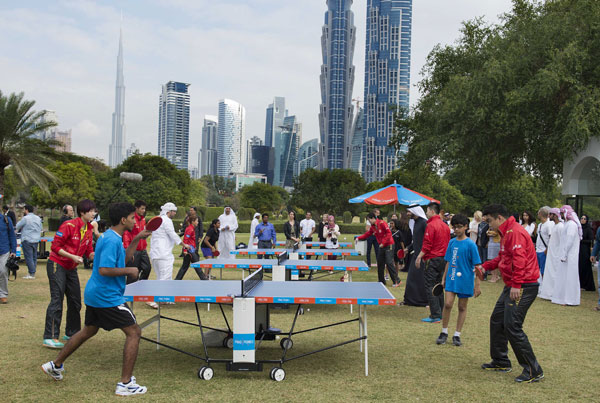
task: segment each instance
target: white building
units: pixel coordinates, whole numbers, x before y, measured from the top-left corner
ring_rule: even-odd
[[[218,116],[206,115],[203,123],[201,143],[201,148],[198,154],[198,164],[200,176],[211,175],[216,175],[217,165],[217,149],[218,127]]]
[[[228,177],[230,173],[242,172],[246,169],[245,142],[245,108],[239,103],[233,100],[227,99],[219,100],[217,139],[217,147],[218,153],[216,174],[223,177]]]

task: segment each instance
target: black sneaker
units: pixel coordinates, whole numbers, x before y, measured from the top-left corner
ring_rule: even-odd
[[[489,363],[485,363],[481,365],[481,368],[485,370],[490,370],[502,372],[506,372],[507,373],[512,371],[512,368],[509,364],[508,366],[504,365],[499,365],[495,363],[493,361]]]
[[[442,332],[439,336],[436,341],[436,344],[441,345],[441,344],[445,344],[447,340],[448,336],[448,334]]]
[[[515,381],[519,383],[529,383],[538,382],[544,378],[544,374],[540,373],[536,375],[531,375],[527,372],[525,370],[522,374],[515,378]]]
[[[453,336],[452,341],[454,346],[461,346],[462,344],[460,338],[460,336]]]

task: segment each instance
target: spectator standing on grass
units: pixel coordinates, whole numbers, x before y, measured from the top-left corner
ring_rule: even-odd
[[[305,217],[300,223],[300,234],[302,242],[312,242],[313,238],[313,234],[315,233],[316,229],[316,223],[312,218],[312,214],[310,211],[306,211]],[[307,246],[306,249],[312,249],[312,246]],[[311,258],[307,254],[306,258],[307,260]]]
[[[235,257],[229,253],[236,248],[235,241],[235,234],[238,227],[238,221],[236,215],[230,206],[225,206],[224,213],[219,216],[220,227],[219,240],[218,246],[221,258],[228,259],[232,259]]]
[[[402,239],[402,243],[403,247],[404,257],[400,259],[401,271],[404,272],[408,272],[410,263],[411,255],[408,250],[412,251],[413,236],[411,230],[409,226],[409,220],[407,212],[402,212],[398,221],[399,229]]]
[[[323,237],[326,239],[325,244],[326,249],[339,249],[339,244],[338,239],[341,234],[339,227],[335,222],[335,218],[332,214],[328,214],[328,224],[324,227],[323,232]],[[327,260],[336,260],[336,256],[329,255]]]
[[[62,215],[59,222],[59,226],[63,224],[66,221],[70,220],[74,218],[74,210],[72,205],[68,204],[67,204],[63,206],[62,211]]]
[[[482,212],[478,210],[477,212],[476,210],[473,216],[473,220],[470,221],[468,235],[471,240],[476,243],[477,243],[478,233],[478,229],[479,225],[482,221]]]
[[[13,227],[13,229],[16,224],[16,222],[17,222],[15,213],[11,210],[10,209],[8,205],[4,205],[3,208],[3,214],[9,218],[11,220]]]
[[[523,330],[523,326],[528,310],[537,297],[539,285],[537,279],[540,277],[534,245],[527,231],[510,216],[505,206],[498,204],[485,206],[483,213],[491,229],[499,231],[501,238],[501,249],[499,254],[495,259],[485,262],[482,266],[484,270],[488,271],[496,268],[500,269],[505,286],[494,308],[490,318],[490,348],[491,362],[482,364],[481,369],[504,372],[510,372],[512,368],[508,353],[509,342],[519,363],[523,368],[523,372],[515,378],[515,382],[524,383],[536,382],[544,378],[542,369],[537,360],[527,336]]]
[[[600,229],[599,227],[596,233],[595,240],[595,241],[590,260],[593,265],[597,263],[600,258]],[[595,311],[600,311],[600,297],[597,304],[594,308]],[[600,295],[600,275],[598,275],[598,288],[597,288]]]
[[[420,266],[417,266],[416,257],[420,254],[427,224],[427,217],[421,206],[417,205],[411,205],[408,209],[411,218],[414,220],[412,250],[409,270],[407,276],[404,298],[402,305],[407,305],[425,307],[428,303],[428,299],[425,292],[424,279],[424,274]]]
[[[560,258],[562,250],[562,240],[564,225],[561,218],[560,211],[558,208],[551,208],[549,211],[549,221],[554,222],[550,235],[550,240],[548,244],[543,280],[540,287],[538,296],[543,299],[551,300],[554,292],[555,284],[557,280],[557,275],[561,265]]]
[[[290,211],[288,214],[288,221],[285,222],[283,228],[284,234],[286,238],[286,243],[285,247],[288,249],[293,249],[295,245],[297,245],[300,241],[300,226],[296,220],[294,211]]]
[[[392,238],[394,239],[394,244],[393,251],[395,267],[397,272],[401,271],[400,270],[401,259],[398,256],[398,251],[403,250],[404,248],[402,237],[402,234],[399,228],[399,221],[396,219],[390,219],[389,224],[390,230],[392,234]],[[386,275],[386,281],[390,278]]]
[[[579,259],[579,280],[581,289],[585,291],[596,291],[591,262],[591,251],[594,239],[594,232],[590,224],[589,216],[584,213],[581,217],[581,222],[583,234],[580,242]]]
[[[81,304],[81,294],[80,283],[77,270],[77,266],[83,262],[83,256],[87,256],[89,260],[94,260],[93,239],[93,230],[90,222],[94,218],[96,206],[92,200],[84,199],[78,203],[77,208],[78,218],[64,222],[59,228],[52,242],[50,255],[47,262],[47,272],[50,289],[50,301],[46,313],[43,346],[50,348],[61,348],[65,345],[59,341],[60,328],[62,319],[63,303],[65,295],[67,299],[67,309],[65,335],[62,340],[67,340],[81,329],[81,320],[80,316]]]
[[[41,238],[42,224],[40,217],[34,214],[34,209],[31,205],[27,204],[24,207],[24,215],[20,221],[16,224],[16,231],[21,233],[21,247],[28,269],[28,274],[22,278],[26,279],[35,279],[37,262],[37,256],[38,246]]]
[[[579,252],[580,242],[583,232],[578,218],[572,207],[568,205],[563,205],[560,210],[562,216],[565,222],[561,242],[560,265],[556,275],[556,280],[552,297],[552,301],[554,304],[575,306],[580,304],[580,296],[581,292],[579,280]]]
[[[552,230],[554,226],[554,221],[550,220],[549,217],[550,207],[544,206],[538,210],[538,217],[540,220],[537,230],[537,238],[535,243],[536,247],[536,253],[541,275],[543,278],[546,263],[548,247]]]
[[[441,321],[444,300],[443,293],[436,297],[432,293],[433,287],[442,280],[445,266],[444,259],[450,238],[450,230],[447,224],[443,222],[440,216],[440,205],[437,203],[430,203],[427,208],[427,215],[428,219],[423,242],[423,246],[416,259],[416,264],[419,268],[422,260],[425,261],[424,279],[425,285],[425,291],[428,298],[430,313],[428,317],[422,319],[423,322],[434,323]]]
[[[250,249],[257,249],[258,247],[258,238],[254,235],[256,227],[258,226],[260,222],[259,220],[261,216],[260,213],[256,212],[251,223],[250,234],[248,245],[249,250]]]
[[[218,219],[213,219],[210,226],[205,235],[201,243],[201,248],[204,258],[208,259],[211,258],[215,258],[214,254],[217,252],[217,244],[219,237],[219,233],[220,223]],[[204,272],[208,279],[210,275],[211,268],[205,268]]]
[[[271,249],[275,247],[276,243],[276,233],[273,224],[269,222],[269,214],[263,212],[262,217],[262,222],[256,227],[255,231],[255,235],[258,239],[258,249]],[[258,259],[263,259],[266,255],[258,255]]]
[[[322,215],[321,220],[318,226],[318,231],[317,229],[319,240],[319,242],[325,243],[327,241],[326,240],[323,236],[323,232],[324,228],[328,223],[328,214],[326,213]],[[320,248],[325,249],[324,243]]]
[[[486,254],[487,260],[491,260],[495,259],[498,255],[500,251],[500,247],[501,239],[499,232],[491,229],[488,229],[487,233],[488,239],[487,253]],[[495,283],[500,279],[500,269],[496,269],[491,271],[491,278],[488,282]]]
[[[535,243],[536,239],[537,229],[535,217],[528,211],[524,211],[521,216],[520,218],[521,224],[525,229]]]
[[[6,304],[8,301],[8,283],[9,271],[6,265],[9,257],[16,257],[16,237],[12,221],[5,215],[0,221],[0,304]]]
[[[483,262],[487,261],[487,248],[489,240],[487,233],[489,229],[489,226],[485,220],[483,220],[479,223],[478,230],[478,234],[476,243],[477,245],[481,260]]]
[[[122,237],[124,249],[127,249],[134,238],[145,229],[146,223],[145,219],[147,204],[142,200],[136,200],[134,205],[135,209],[134,219],[135,223],[131,230],[125,230]],[[133,256],[133,262],[126,262],[131,266],[137,267],[140,272],[139,280],[147,280],[151,272],[151,265],[147,250],[147,240],[143,237],[137,244],[136,250]]]

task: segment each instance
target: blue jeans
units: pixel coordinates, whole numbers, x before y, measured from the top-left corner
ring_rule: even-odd
[[[25,241],[21,241],[21,248],[28,268],[28,272],[30,276],[35,276],[36,271],[38,242],[32,243]]]
[[[544,272],[545,265],[546,261],[546,254],[543,252],[537,252],[536,254],[541,275],[543,276]]]

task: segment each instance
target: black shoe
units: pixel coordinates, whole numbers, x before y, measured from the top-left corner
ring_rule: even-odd
[[[521,383],[529,383],[538,382],[544,378],[544,374],[540,373],[536,375],[530,375],[527,371],[523,371],[523,373],[517,377],[515,379],[516,382]]]
[[[452,341],[454,346],[461,346],[462,344],[460,338],[460,336],[453,336]]]
[[[485,363],[481,365],[481,368],[485,370],[490,370],[502,372],[506,372],[507,373],[512,371],[512,367],[509,365],[499,365],[495,363],[493,361],[489,363]]]
[[[445,344],[447,340],[448,336],[448,334],[442,332],[439,336],[436,341],[436,344],[441,345],[441,344]]]

